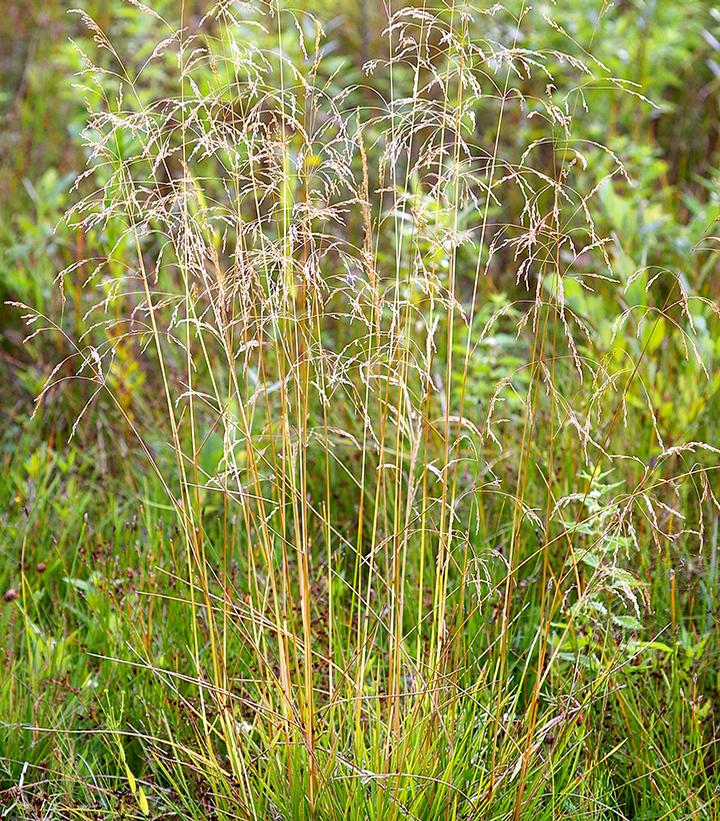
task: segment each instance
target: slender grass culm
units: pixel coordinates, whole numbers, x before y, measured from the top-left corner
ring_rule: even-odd
[[[277,1],[178,3],[177,20],[130,0],[154,38],[151,51],[122,55],[99,24],[80,11],[95,41],[78,80],[90,110],[84,136],[89,161],[67,221],[104,245],[102,257],[76,263],[60,275],[97,293],[78,336],[44,316],[39,324],[62,332],[74,352],[52,372],[43,392],[71,378],[90,388],[77,427],[99,402],[111,403],[165,493],[159,503],[174,520],[173,563],[157,562],[168,589],[147,592],[138,605],[183,623],[184,642],[160,654],[151,639],[130,645],[122,659],[157,680],[169,711],[141,728],[124,726],[119,706],[107,704],[107,735],[140,816],[233,819],[415,819],[704,818],[716,796],[713,776],[678,782],[659,815],[632,815],[610,763],[627,756],[627,784],[669,773],[677,766],[642,734],[665,721],[626,686],[632,676],[659,669],[671,647],[643,628],[650,600],[640,551],[665,555],[675,543],[701,550],[714,515],[716,442],[663,439],[653,374],[680,358],[704,368],[695,326],[715,321],[716,307],[675,271],[644,266],[621,271],[596,210],[605,190],[632,185],[621,158],[585,125],[594,100],[611,95],[650,107],[636,86],[617,77],[545,9],[517,0],[505,6],[455,0],[392,4],[360,77],[347,77],[342,58],[326,47],[327,21]],[[697,774],[718,756],[713,737],[695,721],[694,695],[683,690],[687,711],[687,768]],[[129,398],[121,391],[128,350],[143,364],[146,394]],[[124,740],[129,735],[142,749],[150,785],[138,783]],[[593,298],[615,311],[603,327],[592,312]],[[599,1],[594,36],[601,37],[607,5]],[[531,47],[540,29],[545,48]]]

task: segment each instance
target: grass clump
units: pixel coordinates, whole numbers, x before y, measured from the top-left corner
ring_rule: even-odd
[[[96,257],[76,260],[58,276],[64,287],[81,280],[96,297],[72,323],[24,304],[33,342],[42,330],[58,334],[65,353],[40,392],[41,401],[64,389],[74,400],[72,438],[100,411],[132,445],[119,457],[110,441],[94,441],[83,464],[65,463],[49,449],[6,457],[12,479],[65,510],[23,518],[21,493],[9,506],[11,538],[23,555],[15,603],[4,611],[23,647],[3,697],[9,706],[7,774],[11,812],[231,819],[705,818],[717,814],[715,713],[716,437],[714,428],[717,309],[702,280],[629,253],[614,240],[615,199],[631,196],[632,180],[618,152],[589,135],[591,111],[609,95],[645,110],[653,104],[592,53],[608,8],[601,9],[588,43],[578,43],[556,18],[530,6],[408,5],[391,11],[361,80],[347,82],[325,47],[324,19],[277,5],[220,2],[198,14],[181,4],[180,20],[132,1],[153,42],[138,54],[121,54],[103,27],[81,12],[95,46],[81,55],[88,163],[67,221],[99,251]],[[25,560],[27,548],[56,517],[68,524],[62,547],[34,575]],[[114,560],[76,574],[67,548],[97,546]],[[104,484],[109,470],[124,477],[125,489],[100,500],[80,490],[85,482]],[[76,715],[41,693],[57,680],[73,692]],[[43,637],[59,608],[69,618],[60,645]],[[26,791],[31,764],[44,793],[40,802]],[[693,402],[675,403],[671,387],[684,379]],[[696,248],[703,265],[713,252]]]

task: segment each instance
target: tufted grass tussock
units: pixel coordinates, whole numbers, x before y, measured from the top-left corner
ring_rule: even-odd
[[[129,432],[176,533],[155,568],[164,586],[140,586],[137,610],[182,627],[171,650],[147,634],[106,655],[152,679],[159,695],[145,726],[125,724],[122,704],[106,701],[104,731],[136,816],[263,819],[700,818],[716,811],[715,729],[698,717],[701,703],[679,648],[674,558],[715,551],[718,506],[715,474],[719,443],[672,427],[672,375],[682,370],[710,387],[706,329],[716,323],[717,307],[682,271],[644,263],[630,270],[607,223],[607,197],[635,185],[621,152],[605,145],[590,120],[594,105],[654,106],[636,85],[613,72],[558,22],[555,6],[475,3],[392,4],[359,76],[350,72],[332,46],[332,22],[275,2],[180,3],[177,20],[132,0],[126,14],[141,17],[151,45],[126,55],[87,13],[78,11],[92,38],[75,81],[89,108],[83,137],[89,165],[77,180],[67,221],[103,251],[60,272],[57,283],[82,282],[89,301],[79,329],[25,305],[30,331],[61,334],[68,353],[50,374],[36,407],[56,388],[84,397],[73,417],[73,436],[102,408]],[[678,698],[670,708],[642,686],[656,674]],[[640,785],[662,810],[643,815]],[[595,36],[602,38],[607,3],[596,13]]]

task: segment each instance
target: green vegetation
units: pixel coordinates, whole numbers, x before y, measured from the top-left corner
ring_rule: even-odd
[[[0,437],[0,630],[5,674],[0,678],[0,818],[23,819],[145,818],[362,821],[393,819],[720,819],[720,640],[718,632],[720,301],[715,225],[720,217],[720,15],[708,0],[559,0],[555,3],[300,2],[84,0],[81,8],[9,1],[0,18],[3,130],[0,136],[0,394],[5,422]]]

